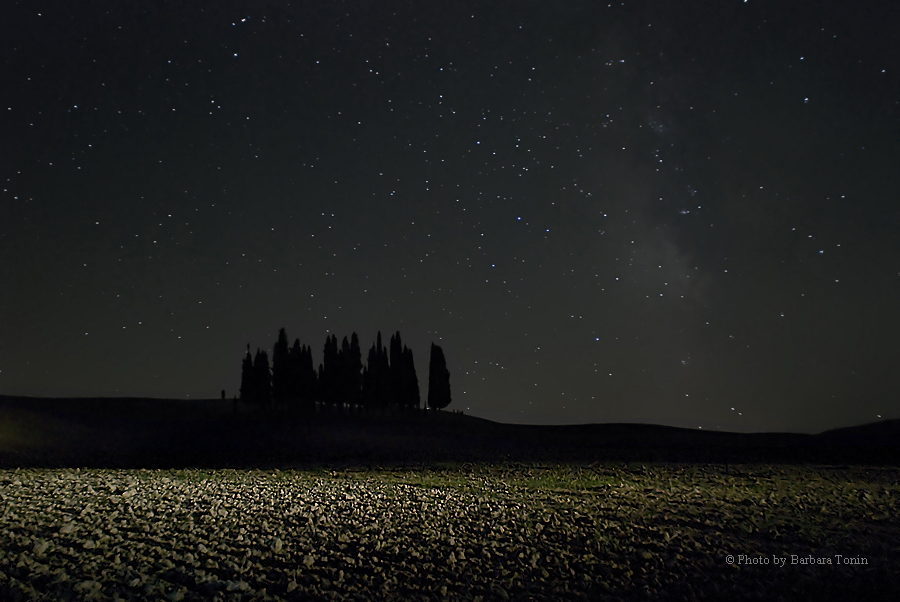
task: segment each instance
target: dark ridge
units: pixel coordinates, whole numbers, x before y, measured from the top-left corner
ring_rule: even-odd
[[[844,427],[825,431],[814,436],[812,443],[818,445],[874,446],[900,446],[900,419],[893,419],[849,427]]]
[[[333,466],[414,465],[448,462],[621,462],[786,463],[900,465],[900,421],[894,420],[828,431],[817,435],[790,433],[736,433],[688,429],[649,424],[599,424],[551,426],[505,424],[447,411],[397,410],[364,413],[338,412],[330,408],[308,414],[286,408],[263,409],[233,400],[182,400],[139,398],[40,398],[0,396],[0,466],[95,467],[121,468],[220,467],[244,468]]]

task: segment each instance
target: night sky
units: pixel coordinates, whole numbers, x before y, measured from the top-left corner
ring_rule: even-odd
[[[450,368],[454,409],[494,420],[531,423],[646,422],[707,429],[816,431],[900,416],[900,16],[895,2],[805,2],[726,0],[686,2],[161,2],[49,2],[22,0],[0,6],[2,69],[0,135],[0,392],[13,395],[208,398],[237,394],[244,347],[271,349],[279,327],[313,347],[316,366],[327,334],[359,334],[364,358],[379,329],[386,340],[397,330],[413,350],[423,398],[427,390],[429,344],[441,344]]]

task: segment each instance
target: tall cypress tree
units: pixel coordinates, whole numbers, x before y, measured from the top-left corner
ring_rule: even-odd
[[[441,409],[445,408],[450,404],[451,398],[449,378],[449,372],[446,367],[446,362],[441,348],[432,342],[429,370],[429,387],[427,401],[428,407],[434,409]]]
[[[240,392],[240,398],[244,401],[251,401],[255,398],[254,382],[253,361],[250,350],[250,346],[248,342],[247,350],[242,362],[242,366]]]
[[[391,395],[390,404],[400,406],[406,405],[403,402],[404,392],[402,382],[402,351],[401,340],[399,330],[391,337],[389,354],[390,360],[390,385]]]
[[[339,350],[337,356],[337,380],[336,385],[337,397],[336,402],[340,405],[347,403],[351,403],[350,396],[351,398],[350,365],[350,347],[348,337],[344,336]]]
[[[388,361],[388,350],[382,344],[381,334],[378,330],[376,344],[377,344],[376,373],[376,405],[382,408],[386,407],[391,401],[391,380],[390,369]]]
[[[412,350],[404,346],[401,357],[400,386],[402,392],[401,397],[401,405],[406,408],[413,409],[418,409],[420,406],[420,395],[417,377],[414,364]]]
[[[287,396],[294,404],[298,403],[301,397],[301,392],[300,382],[301,378],[302,350],[299,340],[296,338],[288,353],[288,373]]]
[[[316,383],[315,388],[315,392],[314,396],[316,401],[324,401],[325,397],[324,393],[325,387],[324,383],[325,383],[324,367],[323,363],[320,363],[317,370]]]
[[[285,328],[282,327],[279,331],[277,340],[273,348],[272,367],[272,395],[275,402],[284,402],[289,398],[290,394],[289,355],[288,340]]]
[[[338,395],[337,386],[339,379],[338,355],[337,340],[335,335],[326,336],[326,340],[323,351],[323,362],[320,368],[319,376],[323,399],[327,403],[332,404],[336,402]]]
[[[307,345],[302,348],[301,373],[301,397],[304,407],[311,409],[313,408],[316,400],[318,383],[317,375],[314,367],[312,355],[312,347]]]
[[[253,367],[255,396],[256,400],[265,405],[270,401],[272,392],[271,375],[267,353],[257,349]]]
[[[367,366],[363,369],[362,388],[362,403],[365,408],[370,409],[374,408],[378,404],[377,390],[377,371],[378,355],[375,343],[370,347],[367,358]]]
[[[348,402],[352,405],[359,405],[361,397],[362,379],[361,369],[362,371],[361,351],[357,332],[352,332],[351,339],[347,361],[347,377],[349,382],[348,389]]]

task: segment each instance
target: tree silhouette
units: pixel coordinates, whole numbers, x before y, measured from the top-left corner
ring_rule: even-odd
[[[361,372],[362,368],[361,353],[357,332],[353,332],[351,336],[351,340],[347,357],[345,363],[347,384],[347,402],[354,406],[360,403],[362,391],[362,376]]]
[[[367,365],[363,368],[362,379],[362,404],[365,409],[373,409],[377,404],[376,384],[377,360],[377,352],[374,342],[368,353],[367,360]]]
[[[314,407],[317,389],[317,375],[313,365],[312,351],[311,346],[304,346],[301,348],[300,371],[300,398],[302,403],[305,408],[310,409]]]
[[[380,330],[377,334],[376,341],[368,351],[367,364],[363,372],[362,385],[362,402],[365,408],[384,408],[392,401],[391,392],[391,376],[389,368],[387,350],[382,345]]]
[[[402,345],[399,330],[391,337],[389,350],[390,364],[390,382],[391,396],[390,403],[393,405],[404,405],[402,401],[401,373],[402,355]]]
[[[288,398],[300,408],[309,411],[314,405],[316,394],[316,373],[313,367],[311,348],[305,345],[300,345],[299,339],[295,339],[293,345],[289,351],[289,357],[288,361],[289,369]]]
[[[285,328],[282,327],[279,331],[277,340],[273,348],[272,367],[272,397],[276,403],[284,403],[290,396],[290,378],[289,357],[288,340]]]
[[[377,348],[375,372],[376,405],[381,408],[387,407],[392,402],[391,378],[388,360],[388,349],[382,346],[382,340],[380,331],[378,331],[376,341]]]
[[[445,408],[450,404],[451,396],[449,378],[449,372],[446,366],[446,362],[441,348],[432,342],[429,370],[429,387],[427,401],[428,407],[434,409],[441,409]]]
[[[252,401],[255,397],[255,390],[254,383],[255,383],[253,367],[253,361],[250,350],[250,345],[248,342],[246,354],[242,362],[242,367],[240,391],[240,398],[244,401]]]
[[[267,353],[258,349],[257,350],[253,365],[254,399],[265,405],[271,400],[272,392],[271,375]]]
[[[347,337],[344,336],[339,350],[337,354],[336,371],[336,389],[337,395],[336,402],[341,405],[351,403],[352,389],[352,384],[350,381],[350,345]]]
[[[405,408],[416,409],[420,408],[420,397],[418,381],[414,366],[412,350],[405,346],[400,357],[399,383],[400,397],[400,405]]]
[[[303,350],[300,344],[299,338],[295,340],[288,352],[287,371],[288,375],[287,380],[287,397],[295,403],[299,402],[302,396],[301,391],[301,371]]]
[[[326,338],[323,353],[323,364],[321,365],[320,376],[323,400],[329,404],[333,404],[337,402],[339,396],[338,385],[340,377],[340,370],[339,366],[337,340],[336,336],[332,334]]]
[[[297,338],[289,348],[286,328],[281,328],[272,351],[272,364],[270,370],[267,353],[257,348],[255,357],[251,355],[249,343],[242,362],[240,395],[242,400],[265,404],[273,400],[280,403],[290,401],[307,410],[315,407],[315,402],[320,400],[332,405],[347,404],[352,407],[381,408],[392,406],[403,408],[418,408],[421,401],[412,351],[402,343],[399,330],[392,336],[388,347],[383,345],[380,331],[368,353],[367,364],[363,367],[361,350],[357,333],[344,337],[339,348],[336,334],[327,335],[323,351],[323,361],[316,372],[313,366],[312,349]],[[444,364],[435,363],[436,352],[444,361],[440,348],[433,345],[428,407],[445,407],[449,402],[449,375]],[[445,376],[433,377],[434,369]]]

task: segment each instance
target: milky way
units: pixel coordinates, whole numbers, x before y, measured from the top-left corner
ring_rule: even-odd
[[[898,11],[824,1],[802,12],[788,3],[731,1],[662,7],[657,3],[553,3],[275,4],[230,2],[217,10],[109,3],[85,9],[60,2],[23,3],[2,8],[3,56],[0,235],[0,392],[23,395],[205,397],[236,394],[245,345],[271,349],[280,326],[312,348],[318,366],[326,335],[358,333],[363,347],[398,330],[413,351],[424,398],[429,344],[439,343],[447,356],[455,409],[501,421],[547,423],[628,421],[723,429],[812,431],[898,416],[898,302],[900,290],[898,138]]]

